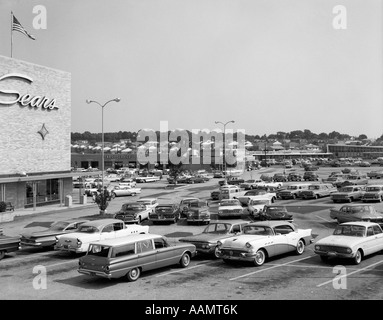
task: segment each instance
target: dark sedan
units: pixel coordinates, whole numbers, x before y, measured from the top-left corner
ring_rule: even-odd
[[[285,206],[277,205],[266,205],[263,210],[260,214],[260,220],[286,220],[290,222],[294,221],[293,220],[293,215],[289,213],[286,207]]]
[[[53,249],[56,243],[56,236],[69,233],[76,232],[83,223],[88,222],[88,220],[73,220],[61,221],[54,223],[48,228],[46,230],[29,233],[25,233],[21,235],[20,244],[24,247],[50,247]]]

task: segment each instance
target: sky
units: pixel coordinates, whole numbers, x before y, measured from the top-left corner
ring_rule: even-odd
[[[111,0],[0,0],[0,55],[11,56],[11,10],[27,31],[36,37],[35,41],[18,32],[13,32],[13,58],[70,72],[72,77],[72,132],[101,132],[102,121],[100,105],[86,103],[87,98],[102,104],[117,97],[122,101],[108,103],[104,109],[104,132],[135,131],[145,128],[160,130],[160,121],[167,121],[169,129],[215,129],[224,127],[214,121],[224,122],[235,120],[226,127],[234,130],[243,129],[249,135],[259,135],[307,129],[317,134],[335,131],[353,136],[365,134],[370,138],[378,138],[383,134],[382,55],[382,0]],[[40,11],[33,11],[37,5],[46,8],[46,28],[38,29],[36,23]],[[339,5],[343,6],[341,11],[333,9]]]

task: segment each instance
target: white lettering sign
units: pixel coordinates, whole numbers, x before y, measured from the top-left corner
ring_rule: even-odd
[[[32,108],[51,109],[50,110],[59,108],[56,105],[56,99],[50,99],[45,96],[33,96],[27,93],[23,95],[15,90],[10,90],[0,89],[0,94],[13,96],[16,98],[4,101],[0,100],[0,105],[10,106],[19,102],[21,106],[28,106]],[[28,82],[30,85],[33,81],[33,79],[25,75],[20,74],[16,73],[11,73],[0,77],[0,82],[5,79],[14,78],[21,79]]]

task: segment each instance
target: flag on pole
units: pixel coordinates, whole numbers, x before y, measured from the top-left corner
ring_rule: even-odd
[[[22,33],[30,38],[30,39],[35,40],[36,40],[34,36],[28,33],[23,27],[17,19],[12,13],[13,20],[12,23],[12,31],[17,31],[21,33]]]

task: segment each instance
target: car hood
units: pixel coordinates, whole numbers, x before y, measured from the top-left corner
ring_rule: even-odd
[[[367,239],[364,237],[358,237],[346,236],[336,235],[332,235],[327,237],[326,237],[316,242],[316,245],[321,245],[340,246],[351,247],[365,241]]]
[[[229,237],[234,235],[222,234],[224,235],[211,234],[208,233],[204,234],[199,234],[192,236],[181,238],[180,241],[185,242],[218,242],[216,241]]]
[[[224,246],[224,248],[234,248],[241,249],[245,248],[246,243],[249,242],[256,242],[267,238],[270,236],[258,235],[243,235],[239,236],[236,236],[225,241]]]

